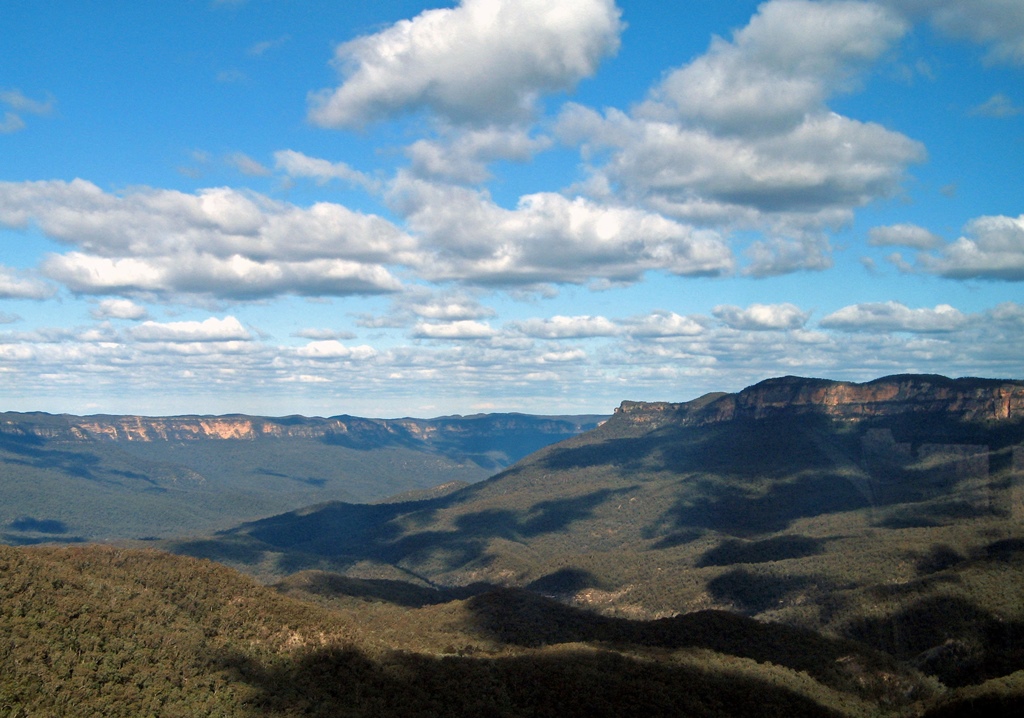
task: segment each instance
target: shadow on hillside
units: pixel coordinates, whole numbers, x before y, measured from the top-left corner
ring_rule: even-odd
[[[490,639],[506,644],[532,648],[565,644],[588,643],[626,648],[637,647],[671,649],[698,648],[773,664],[808,673],[817,680],[840,690],[847,690],[861,679],[853,677],[844,665],[853,656],[864,669],[897,670],[893,660],[848,640],[823,636],[814,632],[780,624],[766,623],[725,611],[707,610],[666,618],[644,621],[604,616],[569,606],[522,589],[501,589],[480,594],[469,600],[467,605],[473,617],[472,629]],[[892,675],[887,680],[898,678]]]
[[[291,659],[269,668],[239,655],[220,656],[218,666],[259,691],[250,705],[254,710],[310,712],[315,715],[344,715],[615,716],[778,716],[835,715],[830,709],[779,686],[778,680],[737,674],[735,656],[804,673],[834,690],[897,707],[929,696],[927,685],[883,655],[868,651],[853,642],[776,624],[768,624],[721,611],[705,611],[648,622],[605,617],[563,605],[525,590],[501,589],[479,594],[465,602],[471,621],[465,628],[498,643],[535,650],[525,655],[499,656],[468,647],[458,652],[453,646],[441,657],[403,652],[389,652],[376,659],[352,648],[317,648],[297,651]],[[722,655],[701,655],[701,668],[674,661],[659,662],[657,651],[641,661],[616,651],[702,648]]]
[[[34,436],[17,436],[0,432],[0,449],[6,456],[0,455],[0,465],[7,464],[30,467],[35,469],[59,472],[68,476],[108,485],[123,486],[125,479],[145,484],[145,491],[162,493],[166,491],[157,481],[144,473],[105,466],[103,457],[96,453],[86,450],[68,450],[52,447],[47,440]]]
[[[818,593],[827,588],[820,580],[813,577],[795,575],[787,576],[761,575],[742,569],[733,569],[709,581],[707,588],[714,599],[721,603],[730,603],[743,612],[758,613],[780,606],[796,594],[810,591]]]
[[[565,530],[570,524],[587,518],[611,497],[632,491],[635,486],[617,490],[605,489],[574,497],[540,502],[522,510],[489,509],[453,516],[453,528],[446,530],[417,530],[417,526],[434,526],[440,510],[447,507],[447,497],[419,502],[382,504],[350,504],[338,502],[264,519],[219,534],[213,539],[172,543],[169,547],[173,552],[236,564],[249,565],[259,563],[267,553],[277,554],[278,570],[288,573],[305,569],[325,567],[323,559],[350,563],[364,560],[412,566],[427,566],[433,571],[452,570],[486,558],[490,542],[496,539],[518,541]]]
[[[923,671],[936,676],[948,686],[955,687],[975,684],[1024,669],[1024,622],[1004,620],[961,597],[935,596],[923,599],[889,616],[878,618],[861,618],[850,622],[843,631],[845,635],[904,660],[912,661]],[[1013,588],[1014,596],[1019,596],[1019,586]]]
[[[591,718],[631,716],[749,716],[766,717],[837,716],[841,713],[766,680],[738,676],[723,665],[700,668],[643,661],[604,651],[577,650],[502,657],[429,656],[403,652],[386,653],[376,659],[356,649],[337,647],[297,652],[291,661],[267,667],[238,654],[221,654],[214,663],[233,679],[245,682],[257,691],[244,707],[254,715],[280,713],[325,716],[424,716],[527,716],[561,718]]]
[[[786,535],[757,541],[746,541],[731,539],[724,540],[716,547],[705,552],[696,563],[696,567],[727,566],[740,563],[763,563],[791,559],[803,558],[821,554],[827,541],[800,535]]]
[[[691,501],[681,500],[664,515],[675,529],[683,529],[695,527],[720,531],[742,537],[781,531],[789,527],[794,520],[823,514],[867,508],[871,503],[857,487],[843,477],[829,474],[806,473],[789,481],[772,483],[765,494],[752,495],[741,487],[725,485],[706,479],[695,479],[705,485],[699,492],[700,497]]]
[[[383,602],[410,608],[420,608],[469,598],[496,589],[493,585],[477,584],[462,587],[440,588],[418,585],[405,581],[381,579],[355,579],[334,573],[318,571],[304,571],[289,577],[273,586],[279,592],[300,597],[314,596],[324,599],[353,599],[372,602]]]
[[[958,521],[995,515],[992,509],[986,506],[981,506],[966,500],[953,500],[895,507],[875,522],[875,525],[881,528],[900,529],[911,528],[932,528],[947,525]]]

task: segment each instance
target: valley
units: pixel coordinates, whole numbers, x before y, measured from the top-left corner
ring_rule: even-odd
[[[3,548],[5,669],[18,679],[0,696],[13,711],[60,711],[53,685],[100,700],[104,690],[127,706],[146,706],[158,695],[181,715],[196,707],[229,715],[707,715],[954,716],[983,707],[986,715],[1018,715],[1024,698],[1024,382],[900,375],[858,384],[789,377],[767,380],[735,394],[718,393],[683,403],[624,402],[608,420],[533,451],[486,479],[411,490],[377,502],[326,501],[188,536],[95,546]],[[142,612],[167,623],[157,646],[141,632],[124,635],[115,628]],[[251,438],[194,445],[256,447],[270,439]],[[110,660],[123,668],[124,680],[99,675]],[[148,668],[129,657],[143,645],[153,659]],[[567,689],[582,697],[570,710],[560,698]],[[24,523],[19,530],[43,534],[54,527]],[[136,457],[108,433],[97,439]],[[74,654],[86,645],[90,672]],[[47,645],[48,661],[30,659]]]

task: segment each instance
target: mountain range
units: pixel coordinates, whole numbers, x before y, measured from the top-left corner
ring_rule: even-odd
[[[702,610],[721,610],[864,641],[906,660],[944,662],[949,652],[964,652],[945,680],[953,683],[993,677],[1024,656],[1024,564],[1024,382],[905,375],[858,384],[786,377],[766,381],[735,394],[712,394],[684,404],[626,402],[600,427],[543,449],[487,480],[426,500],[366,505],[332,502],[248,523],[214,536],[168,544],[171,550],[221,561],[272,580],[305,571],[441,591],[476,585],[520,587],[609,616],[649,620]],[[921,636],[897,628],[905,619],[928,624],[941,605],[954,611],[946,623]],[[1014,640],[993,653],[987,636],[1004,628]]]
[[[97,704],[150,709],[148,690],[74,672],[83,643],[60,616],[89,616],[90,631],[128,624],[136,616],[163,616],[168,639],[157,644],[118,633],[118,664],[147,675],[180,715],[193,708],[233,715],[462,715],[1017,716],[1024,704],[1024,381],[899,375],[860,384],[794,377],[772,378],[736,393],[714,393],[685,403],[624,401],[608,420],[528,454],[495,475],[467,485],[450,482],[372,503],[329,501],[185,538],[133,543],[148,548],[4,548],[6,630],[20,649],[0,655],[0,668],[17,677],[19,690],[0,694],[14,711],[54,710],[53,685],[78,686]],[[37,632],[52,658],[34,668],[22,661]],[[85,649],[98,670],[105,667],[109,650]],[[138,649],[153,658],[146,668],[130,657]]]
[[[489,414],[428,419],[371,419],[348,416],[267,418],[240,415],[159,417],[54,415],[38,413],[0,413],[0,541],[15,545],[43,541],[88,541],[167,537],[208,531],[329,499],[364,502],[444,484],[463,484],[481,480],[539,448],[595,426],[605,417],[547,417],[518,414]]]

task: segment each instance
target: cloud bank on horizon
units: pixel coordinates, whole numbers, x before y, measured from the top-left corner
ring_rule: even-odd
[[[1024,173],[1024,4],[1010,0],[770,0],[710,8],[690,1],[659,9],[623,0],[467,0],[442,4],[391,0],[356,9],[318,0],[289,5],[249,0],[117,12],[75,7],[56,19],[37,9],[0,9],[5,57],[16,58],[0,77],[0,398],[4,409],[88,412],[421,415],[494,409],[568,413],[609,412],[621,399],[680,400],[786,373],[861,380],[898,372],[1024,377],[1024,208],[1019,179]]]

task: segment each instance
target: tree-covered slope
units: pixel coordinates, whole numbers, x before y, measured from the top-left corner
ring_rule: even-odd
[[[654,622],[606,619],[523,592],[489,590],[467,598],[443,597],[415,608],[387,599],[350,598],[336,591],[319,605],[285,595],[297,587],[266,588],[221,565],[158,553],[88,546],[71,548],[0,548],[0,708],[9,716],[392,716],[857,716],[910,714],[945,697],[940,686],[886,656],[853,643],[713,612]]]
[[[1021,527],[1024,466],[1022,383],[898,376],[861,386],[789,378],[761,384],[737,395],[715,395],[689,404],[627,405],[600,428],[542,450],[491,479],[435,499],[371,506],[331,503],[254,522],[209,538],[176,544],[175,550],[222,560],[257,573],[283,575],[302,569],[328,570],[354,577],[407,582],[422,586],[463,586],[478,582],[523,587],[613,616],[652,618],[709,609],[727,610],[859,640],[915,663],[950,686],[977,685],[1024,668],[1020,647],[1024,633],[1024,531]]]

